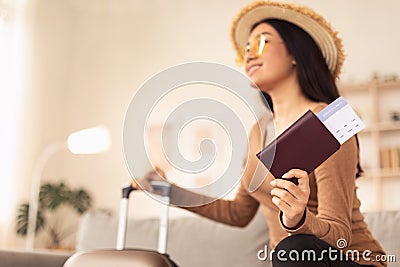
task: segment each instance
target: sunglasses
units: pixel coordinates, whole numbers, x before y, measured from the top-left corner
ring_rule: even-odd
[[[261,56],[263,53],[265,48],[269,42],[266,38],[265,34],[260,34],[258,35],[246,44],[245,51],[245,55],[251,54],[257,56]]]
[[[268,45],[272,43],[270,40],[268,40],[265,33],[261,33],[250,40],[246,45],[246,46],[241,49],[242,51],[243,58],[244,58],[248,55],[261,56],[265,51],[265,50],[268,46]],[[240,66],[244,64],[243,59],[239,60],[237,58],[236,63]],[[278,41],[275,43],[283,43],[283,41]]]

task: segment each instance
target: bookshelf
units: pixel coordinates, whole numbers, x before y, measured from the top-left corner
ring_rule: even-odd
[[[366,125],[365,129],[359,133],[360,147],[360,157],[362,166],[364,170],[364,177],[357,180],[357,185],[362,203],[366,203],[362,209],[366,211],[371,211],[389,209],[400,209],[400,203],[394,200],[399,193],[400,185],[400,81],[390,81],[384,82],[372,81],[365,84],[339,85],[339,89],[341,93],[355,110]]]

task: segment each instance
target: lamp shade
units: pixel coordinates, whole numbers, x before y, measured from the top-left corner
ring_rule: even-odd
[[[109,148],[110,144],[110,136],[108,130],[102,126],[97,127],[89,128],[75,132],[69,135],[67,142],[68,148],[73,154],[95,154],[100,153],[105,151]]]

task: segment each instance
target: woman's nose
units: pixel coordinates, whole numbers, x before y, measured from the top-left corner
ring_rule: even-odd
[[[251,52],[252,51],[250,51],[246,53],[244,57],[245,64],[246,63],[248,63],[252,60],[256,59],[258,57]]]

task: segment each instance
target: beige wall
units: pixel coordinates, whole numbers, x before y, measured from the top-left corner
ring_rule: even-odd
[[[73,186],[86,186],[94,196],[96,207],[117,211],[120,186],[129,183],[130,176],[124,162],[122,143],[122,127],[126,109],[136,89],[150,76],[169,66],[184,62],[197,60],[218,62],[234,67],[234,54],[231,50],[228,32],[232,18],[247,1],[222,1],[208,0],[198,1],[176,0],[171,1],[145,0],[134,1],[96,0],[37,0],[30,3],[33,23],[28,26],[33,37],[29,64],[28,81],[25,99],[26,114],[22,144],[20,175],[18,181],[22,195],[19,200],[28,199],[30,188],[30,175],[33,169],[35,160],[48,144],[62,142],[70,132],[101,124],[107,126],[111,130],[112,146],[106,154],[87,156],[72,156],[67,151],[59,152],[50,159],[44,171],[44,179],[63,177]],[[400,2],[396,0],[369,0],[335,1],[300,0],[296,2],[309,5],[329,18],[344,39],[347,57],[342,78],[345,82],[367,80],[374,71],[384,73],[400,72],[400,52],[400,36],[396,28],[400,23],[400,17],[397,13],[400,8]],[[9,242],[10,246],[20,246],[21,242]],[[149,215],[144,207],[142,214]]]

